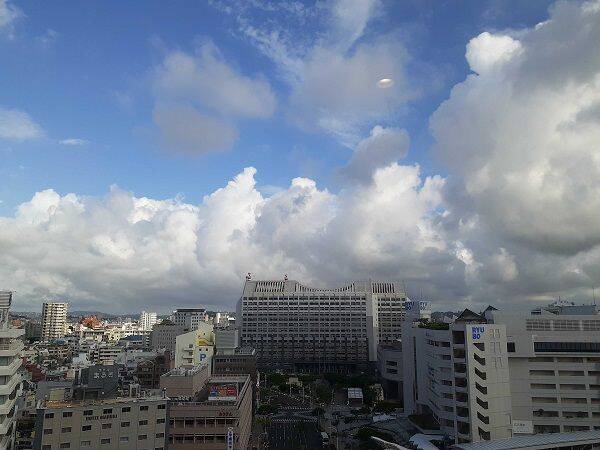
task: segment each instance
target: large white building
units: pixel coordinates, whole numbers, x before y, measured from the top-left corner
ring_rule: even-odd
[[[356,281],[339,288],[312,288],[291,280],[257,281],[247,280],[238,305],[237,324],[241,331],[241,347],[254,347],[257,351],[258,363],[262,366],[281,367],[295,370],[320,372],[331,371],[347,372],[363,368],[376,361],[378,344],[392,342],[400,338],[404,306],[407,299],[402,284],[397,282]]]
[[[42,310],[42,331],[41,340],[44,341],[53,341],[52,340],[64,337],[66,333],[67,321],[68,303],[60,302],[44,302]]]
[[[499,311],[490,307],[482,315],[466,310],[451,324],[405,321],[403,328],[403,378],[405,411],[411,414],[424,414],[435,418],[443,432],[453,437],[458,443],[500,439],[521,435],[598,430],[600,426],[600,317],[593,306],[572,308],[553,307],[546,309],[539,309],[530,314]]]
[[[151,331],[153,326],[153,325],[157,323],[157,314],[156,312],[152,312],[142,311],[140,315],[139,321],[139,325],[141,329]]]
[[[15,433],[16,409],[16,400],[20,393],[21,387],[21,377],[17,372],[21,365],[20,351],[23,349],[23,342],[18,338],[24,334],[24,329],[10,328],[9,311],[12,301],[12,292],[8,291],[0,291],[0,397],[3,401],[0,405],[0,448],[4,449],[11,448]]]

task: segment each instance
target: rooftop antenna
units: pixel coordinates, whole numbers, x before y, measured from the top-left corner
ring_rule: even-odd
[[[595,290],[595,286],[592,286],[593,298],[593,304],[596,305]]]

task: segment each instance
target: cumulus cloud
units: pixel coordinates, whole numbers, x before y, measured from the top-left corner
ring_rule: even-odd
[[[387,128],[377,125],[371,131],[370,136],[360,141],[347,164],[340,170],[340,174],[347,180],[367,183],[371,181],[373,173],[379,168],[384,167],[405,157],[409,149],[410,141],[407,131],[396,128]]]
[[[37,138],[43,135],[42,129],[26,112],[19,110],[0,107],[0,139],[20,141]]]
[[[37,308],[43,296],[70,300],[72,307],[129,311],[150,307],[163,311],[179,306],[203,304],[224,308],[233,306],[239,296],[244,274],[250,270],[258,277],[280,277],[286,272],[311,283],[337,283],[374,274],[431,281],[433,286],[457,269],[448,269],[459,261],[450,254],[436,224],[444,180],[438,177],[422,177],[418,166],[402,166],[394,163],[375,171],[372,183],[348,188],[336,194],[319,188],[312,179],[294,178],[289,187],[266,198],[257,189],[254,168],[246,168],[225,186],[208,195],[198,204],[186,203],[179,199],[160,200],[138,197],[114,187],[102,198],[86,197],[74,194],[60,195],[52,190],[41,191],[18,207],[15,217],[0,217],[0,277],[8,284],[2,288],[18,289],[20,307]],[[460,269],[455,284],[460,285]]]
[[[159,105],[154,108],[153,114],[154,122],[159,128],[162,141],[165,147],[175,151],[193,154],[200,154],[212,151],[221,151],[230,149],[237,138],[237,132],[233,126],[223,120],[199,113],[196,109],[187,105]]]
[[[454,88],[449,99],[441,105],[431,119],[431,128],[437,141],[436,150],[460,181],[470,208],[490,226],[507,238],[539,251],[571,254],[591,249],[600,243],[600,229],[597,225],[600,218],[600,123],[593,120],[595,107],[600,103],[600,57],[598,41],[600,30],[600,8],[591,8],[599,2],[583,4],[562,3],[551,9],[550,19],[537,27],[521,32],[518,42],[509,36],[482,34],[469,43],[467,53],[469,63],[476,73]],[[556,67],[558,74],[549,70],[546,76],[539,72],[539,65]],[[581,50],[594,49],[589,54]],[[559,75],[562,83],[555,83]]]
[[[177,50],[167,53],[161,64],[155,68],[152,75],[154,91],[157,103],[153,117],[167,147],[174,150],[199,153],[229,149],[237,138],[237,132],[234,124],[236,120],[268,118],[273,114],[276,106],[276,97],[268,82],[262,76],[250,77],[244,75],[225,60],[212,42],[206,42],[199,45],[192,54]]]

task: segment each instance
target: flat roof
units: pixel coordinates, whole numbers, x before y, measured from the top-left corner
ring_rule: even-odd
[[[476,443],[458,444],[453,447],[454,449],[469,450],[507,450],[530,449],[535,450],[556,448],[560,445],[568,446],[577,445],[600,443],[600,430],[598,431],[590,431],[542,434],[514,437],[513,438],[490,441]]]

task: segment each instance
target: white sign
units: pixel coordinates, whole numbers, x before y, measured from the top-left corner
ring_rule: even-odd
[[[516,434],[533,434],[533,425],[532,421],[520,420],[513,420],[512,423],[513,433]]]

